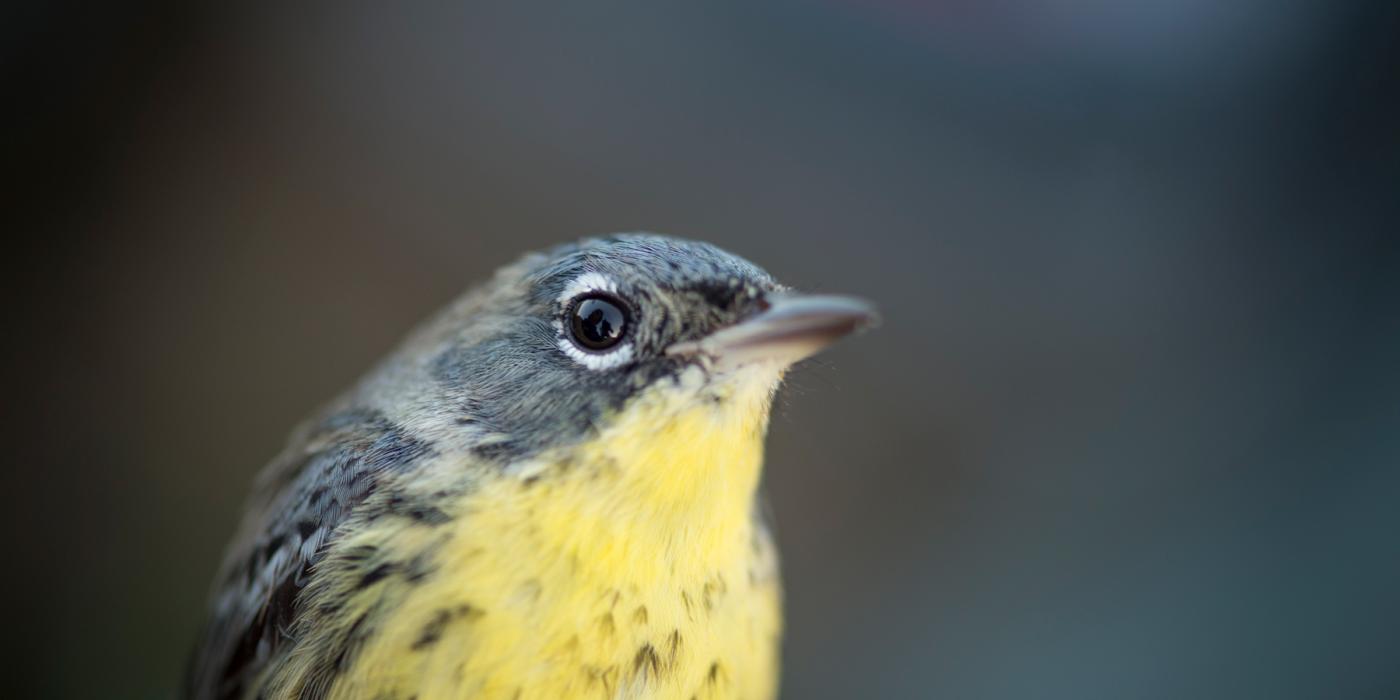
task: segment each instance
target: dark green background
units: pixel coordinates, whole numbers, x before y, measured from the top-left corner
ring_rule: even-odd
[[[883,306],[886,325],[796,373],[773,419],[768,473],[789,582],[785,698],[1400,698],[1400,274],[1395,5],[1331,2],[824,1],[751,3],[563,3],[529,10],[524,3],[433,9],[400,3],[32,4],[3,10],[9,196],[6,438],[6,681],[11,697],[161,698],[171,694],[246,485],[300,417],[353,380],[419,319],[521,252],[590,233],[648,229],[715,241],[804,289],[862,294]]]

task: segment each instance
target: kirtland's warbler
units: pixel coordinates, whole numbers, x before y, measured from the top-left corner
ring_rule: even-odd
[[[777,689],[782,604],[775,547],[757,502],[763,441],[773,394],[788,366],[875,320],[871,306],[848,297],[795,295],[755,265],[707,244],[641,234],[591,239],[519,260],[433,318],[360,383],[297,430],[286,448],[262,473],[214,587],[210,623],[192,663],[186,695],[192,698],[363,698],[367,700],[630,698],[771,698]]]

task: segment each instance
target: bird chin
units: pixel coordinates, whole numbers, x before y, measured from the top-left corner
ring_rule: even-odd
[[[698,363],[690,365],[678,375],[672,387],[676,393],[676,398],[687,401],[697,401],[719,408],[733,404],[748,405],[761,404],[764,410],[779,386],[791,363],[766,359],[739,364]]]

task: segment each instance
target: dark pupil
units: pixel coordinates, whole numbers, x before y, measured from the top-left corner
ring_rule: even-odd
[[[621,309],[613,302],[600,298],[588,298],[578,303],[574,309],[572,321],[574,337],[582,347],[594,350],[600,350],[612,347],[621,339],[626,319]]]

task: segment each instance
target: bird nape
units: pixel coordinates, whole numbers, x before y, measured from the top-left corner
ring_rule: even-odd
[[[870,305],[848,297],[796,295],[755,265],[708,244],[641,233],[591,239],[520,259],[431,319],[374,371],[295,432],[286,448],[261,474],[216,583],[210,622],[190,668],[188,698],[282,698],[770,698],[776,694],[782,619],[775,545],[756,501],[771,398],[788,366],[876,320]]]

